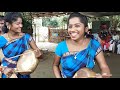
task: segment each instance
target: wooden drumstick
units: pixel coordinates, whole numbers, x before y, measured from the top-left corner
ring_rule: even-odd
[[[28,52],[23,54],[17,55],[6,59],[11,59],[17,57],[30,53],[32,52]],[[36,52],[38,50],[32,50]]]

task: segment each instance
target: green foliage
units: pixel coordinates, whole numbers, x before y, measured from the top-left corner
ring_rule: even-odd
[[[59,27],[61,27],[65,25],[63,24],[67,24],[67,16],[62,16],[60,17],[44,17],[46,18],[43,17],[42,21],[42,25],[45,26]]]
[[[115,31],[116,29],[116,28],[120,26],[120,15],[111,15],[113,16],[109,16],[97,17],[89,18],[89,22],[96,21],[110,21],[110,27],[112,27]]]
[[[28,33],[32,35],[33,30],[32,27],[32,18],[30,14],[30,12],[21,12],[21,13],[23,17],[23,26],[22,30],[24,33]]]
[[[50,26],[57,27],[58,27],[58,21],[56,20],[51,20],[50,22]]]
[[[69,18],[65,16],[64,18],[63,16],[62,22],[67,24],[67,19]]]
[[[42,18],[42,26],[49,26],[50,24],[50,18]]]
[[[25,32],[28,28],[32,27],[32,23],[31,23],[24,18],[23,19],[23,31]]]
[[[47,26],[58,27],[58,22],[56,18],[54,19],[55,18],[51,18],[47,17],[49,18],[43,18],[42,20],[42,24],[43,26]]]

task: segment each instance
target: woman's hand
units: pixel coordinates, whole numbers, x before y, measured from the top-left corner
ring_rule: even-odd
[[[3,67],[2,72],[3,73],[9,78],[11,77],[14,72],[14,68]]]
[[[2,66],[0,66],[0,72],[2,72]]]
[[[105,78],[110,78],[112,75],[113,74],[103,73],[102,72],[102,77]]]
[[[99,74],[96,74],[96,78],[109,78],[113,75],[111,74],[103,73],[101,74],[97,73]]]
[[[33,40],[29,43],[31,47],[34,51],[35,52],[35,56],[39,59],[40,58],[42,54],[40,50],[37,46],[35,41],[32,39]]]
[[[41,58],[39,57],[43,54],[42,53],[39,48],[35,50],[35,55],[37,58]]]

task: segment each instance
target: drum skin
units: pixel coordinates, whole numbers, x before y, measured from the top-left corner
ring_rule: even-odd
[[[39,62],[39,61],[35,56],[35,54],[33,50],[29,49],[30,50],[25,50],[27,51],[23,52],[23,55],[21,55],[17,63],[17,65],[16,69],[17,67],[16,72],[20,72],[19,73],[24,75],[25,74],[32,74],[30,73],[34,72],[35,68],[36,69]]]
[[[96,77],[96,73],[90,69],[85,67],[80,69],[75,73],[74,78],[95,78]]]

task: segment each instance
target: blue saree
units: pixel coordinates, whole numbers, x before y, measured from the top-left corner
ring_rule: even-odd
[[[4,36],[0,36],[0,47],[2,50],[5,57],[4,59],[3,57],[1,64],[1,66],[11,68],[16,68],[16,63],[12,63],[8,62],[9,61],[5,59],[5,58],[9,58],[14,56],[22,54],[24,51],[28,49],[29,44],[28,44],[32,39],[32,37],[28,34],[24,34],[22,37],[13,41],[9,42],[7,40]],[[18,73],[18,75],[17,73],[18,78],[30,78],[30,75],[22,75]],[[17,62],[19,58],[19,56],[17,57],[15,57],[11,59],[13,62]],[[6,78],[7,77],[3,72],[2,77],[2,78]]]
[[[94,60],[96,55],[101,51],[102,51],[102,49],[99,42],[97,40],[93,39],[91,39],[86,49],[83,50],[79,52],[70,52],[68,51],[64,53],[63,54],[61,57],[61,61],[60,59],[61,65],[61,71],[63,78],[72,78],[74,75],[80,68],[85,67],[92,69],[93,68],[95,64]],[[56,49],[59,47],[60,47],[59,45]]]

